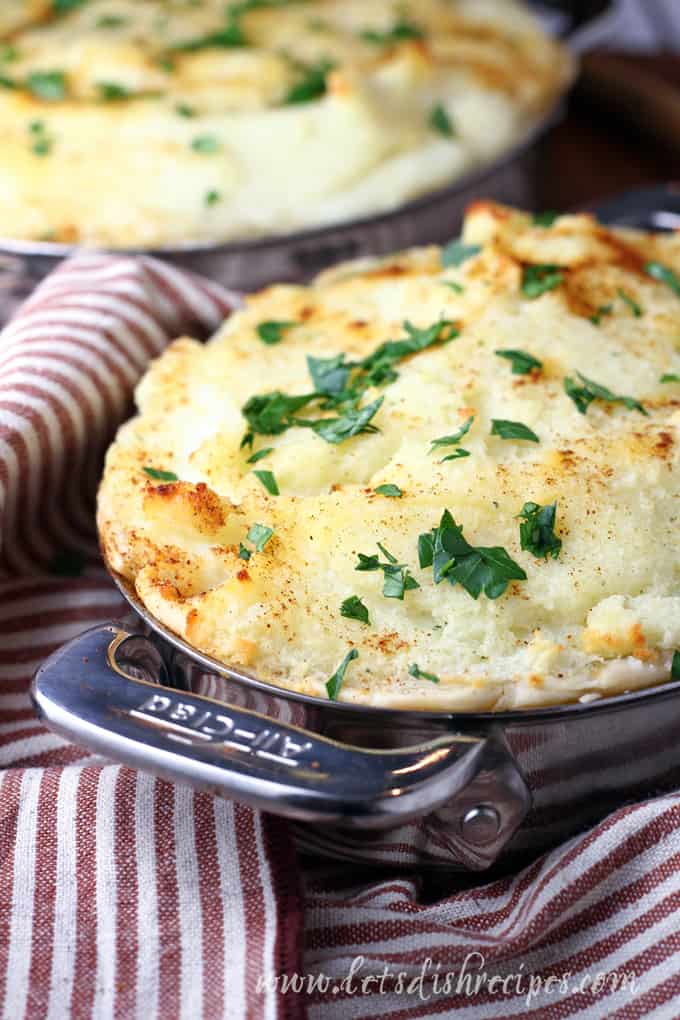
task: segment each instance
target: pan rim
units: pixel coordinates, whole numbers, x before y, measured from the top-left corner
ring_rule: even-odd
[[[377,716],[394,720],[409,718],[424,722],[451,722],[468,729],[480,723],[483,727],[543,723],[557,723],[574,716],[581,718],[599,713],[628,710],[632,706],[654,699],[673,698],[680,690],[680,681],[671,681],[617,695],[605,696],[586,703],[575,702],[535,708],[493,712],[469,712],[422,709],[391,708],[387,706],[365,705],[352,702],[330,701],[275,685],[220,661],[196,648],[159,621],[144,605],[129,581],[113,569],[104,558],[107,572],[131,609],[156,635],[208,671],[268,695],[282,698],[313,708],[366,715],[368,722]]]

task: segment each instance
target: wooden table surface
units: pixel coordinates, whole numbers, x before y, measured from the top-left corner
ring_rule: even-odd
[[[543,147],[539,185],[539,207],[559,210],[574,207],[626,190],[680,178],[680,155],[669,144],[650,134],[644,134],[626,122],[626,118],[602,106],[596,85],[586,83],[575,90],[569,104],[567,117],[553,132]],[[676,86],[680,83],[680,56],[660,55],[651,58],[625,57],[631,69],[652,73],[668,84]],[[680,86],[676,98],[680,106]]]

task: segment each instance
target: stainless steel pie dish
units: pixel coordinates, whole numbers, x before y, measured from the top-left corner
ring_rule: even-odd
[[[491,713],[463,713],[391,710],[321,700],[272,686],[198,652],[154,619],[122,578],[113,577],[132,609],[132,625],[109,624],[90,631],[53,655],[37,673],[32,691],[37,709],[52,730],[111,758],[292,819],[300,845],[316,853],[380,864],[483,870],[497,864],[508,867],[552,846],[623,804],[680,786],[680,682],[606,699],[544,709]],[[656,229],[672,229],[680,215],[680,186],[670,185],[617,198],[595,210],[603,221]]]

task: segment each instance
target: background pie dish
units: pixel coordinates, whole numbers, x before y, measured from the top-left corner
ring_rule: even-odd
[[[109,453],[99,499],[99,530],[108,566],[129,581],[150,613],[201,651],[269,682],[301,693],[387,707],[482,711],[566,703],[648,686],[670,679],[674,652],[680,645],[680,602],[678,545],[680,384],[680,241],[675,237],[605,229],[589,216],[535,217],[481,202],[469,212],[461,242],[341,266],[306,287],[276,286],[251,297],[207,346],[181,338],[154,364],[137,391],[139,415],[123,427]],[[436,576],[426,545],[446,509],[465,539]],[[282,413],[280,400],[300,395],[307,401]]]
[[[548,38],[515,0],[422,0],[409,6],[386,0],[317,0],[310,2],[173,3],[102,0],[63,4],[26,0],[1,5],[0,89],[2,233],[7,238],[114,247],[152,247],[249,239],[346,221],[390,210],[454,181],[518,144],[554,104],[573,74],[573,62],[566,50]]]

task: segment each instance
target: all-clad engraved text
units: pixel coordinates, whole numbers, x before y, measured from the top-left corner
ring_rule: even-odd
[[[231,716],[219,710],[205,709],[170,696],[154,694],[143,702],[139,707],[130,711],[131,716],[149,722],[163,729],[167,738],[190,745],[198,742],[217,744],[290,767],[311,764],[302,760],[312,749],[312,743],[297,740],[286,733],[272,727],[250,729],[238,724]]]

